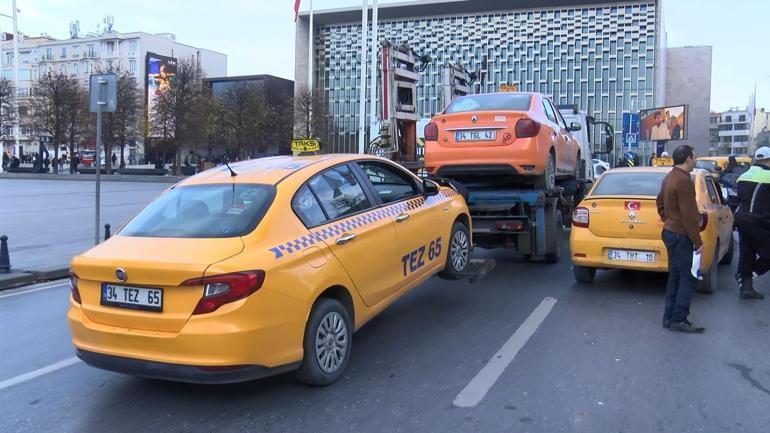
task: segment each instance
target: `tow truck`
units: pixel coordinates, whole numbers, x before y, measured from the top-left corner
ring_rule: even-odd
[[[528,260],[541,260],[554,264],[561,259],[560,249],[564,225],[570,225],[572,211],[585,191],[593,169],[581,169],[579,179],[561,181],[555,190],[547,191],[529,185],[501,184],[490,181],[489,177],[475,179],[464,175],[462,180],[428,175],[424,168],[424,148],[420,146],[416,129],[421,119],[416,109],[417,94],[416,90],[420,72],[424,71],[431,58],[417,53],[407,45],[398,45],[385,41],[382,45],[382,121],[379,133],[369,144],[368,153],[389,158],[421,176],[452,187],[464,196],[471,212],[474,243],[483,248],[515,248]],[[446,63],[442,68],[440,101],[444,107],[457,97],[471,94],[476,75],[461,65]],[[590,166],[593,154],[587,142],[583,160]],[[601,124],[587,116],[579,124],[588,132],[588,124]],[[605,124],[610,128],[607,137],[608,146],[612,145],[611,125]],[[516,86],[506,86],[506,90],[516,90]]]

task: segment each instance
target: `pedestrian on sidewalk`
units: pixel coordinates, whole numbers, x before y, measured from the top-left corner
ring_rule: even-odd
[[[700,215],[697,207],[695,187],[690,175],[694,167],[694,156],[692,146],[680,145],[673,151],[673,159],[675,166],[664,179],[656,200],[658,212],[664,224],[662,238],[667,249],[669,270],[666,290],[663,326],[673,331],[689,333],[703,333],[704,328],[693,325],[688,319],[691,300],[695,288],[696,280],[691,271],[694,252],[701,253],[703,245],[700,235]]]
[[[739,235],[739,255],[738,272],[735,276],[739,286],[739,295],[741,299],[763,299],[764,295],[755,290],[753,284],[754,275],[759,276],[770,270],[770,147],[760,147],[755,153],[754,165],[746,172],[739,177],[737,183],[738,196],[740,204],[735,217],[735,222]]]

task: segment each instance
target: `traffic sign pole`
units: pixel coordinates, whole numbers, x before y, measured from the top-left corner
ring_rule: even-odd
[[[100,195],[101,161],[102,135],[102,112],[114,112],[116,109],[117,85],[117,76],[113,73],[106,74],[94,74],[90,75],[89,102],[90,111],[97,113],[95,164],[96,162],[95,207],[95,224],[94,228],[95,238],[95,245],[99,245],[100,213]]]

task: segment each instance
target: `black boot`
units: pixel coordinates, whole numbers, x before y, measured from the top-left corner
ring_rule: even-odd
[[[764,299],[764,295],[756,291],[753,286],[753,278],[743,278],[742,276],[738,275],[739,288],[740,292],[739,297],[742,299],[758,299],[756,300]]]

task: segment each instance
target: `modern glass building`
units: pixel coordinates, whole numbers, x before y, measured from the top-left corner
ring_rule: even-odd
[[[480,75],[472,93],[496,91],[503,84],[517,84],[520,90],[542,92],[552,97],[556,104],[573,104],[597,118],[612,122],[617,132],[616,143],[620,143],[622,113],[662,105],[665,91],[665,57],[661,13],[661,0],[600,1],[580,0],[534,0],[513,2],[502,0],[470,0],[448,1],[424,0],[381,6],[379,12],[379,39],[408,44],[421,54],[429,54],[434,60],[422,74],[418,89],[418,111],[424,117],[430,117],[443,110],[439,100],[442,65],[447,62],[461,64]],[[328,102],[329,152],[356,152],[359,105],[361,23],[361,8],[314,12],[314,90]],[[308,18],[307,14],[300,16],[297,33],[295,82],[297,91],[307,90]]]

